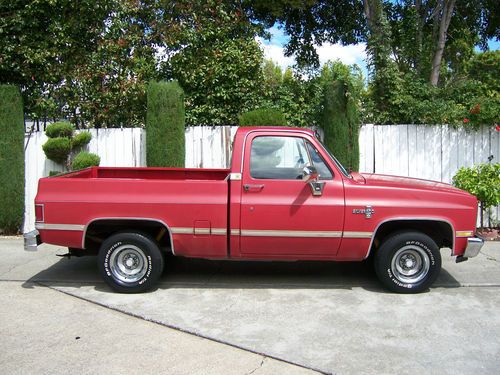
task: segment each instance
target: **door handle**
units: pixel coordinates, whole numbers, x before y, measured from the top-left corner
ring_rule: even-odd
[[[246,192],[257,192],[261,191],[264,187],[264,185],[262,184],[244,184],[243,187]]]

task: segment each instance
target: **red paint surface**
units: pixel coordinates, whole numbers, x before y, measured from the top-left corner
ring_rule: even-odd
[[[235,136],[231,169],[110,168],[106,167],[95,167],[57,177],[40,179],[36,203],[44,205],[44,224],[68,224],[86,227],[95,220],[110,218],[139,218],[157,220],[170,228],[192,228],[205,226],[228,232],[216,235],[172,234],[175,255],[209,258],[284,259],[291,260],[305,259],[362,260],[367,256],[373,237],[381,224],[393,220],[433,220],[447,222],[456,231],[474,231],[478,204],[474,197],[449,185],[438,182],[391,176],[353,173],[352,177],[344,176],[309,130],[280,128],[240,128]],[[332,180],[326,180],[323,196],[312,196],[309,186],[300,180],[262,180],[251,178],[249,171],[249,157],[251,140],[260,135],[271,135],[301,137],[312,143],[327,162],[334,175]],[[85,230],[53,230],[41,229],[42,242],[81,249]],[[311,237],[307,238],[282,236],[249,237],[229,234],[233,230],[320,231],[341,233],[335,238]],[[455,238],[454,256],[463,254],[467,238]],[[363,214],[353,214],[353,209],[361,209],[370,205],[376,210],[370,219]],[[373,232],[370,238],[350,238],[346,233]],[[264,185],[253,191],[244,191],[244,184]],[[228,180],[229,172],[242,174],[241,180]]]

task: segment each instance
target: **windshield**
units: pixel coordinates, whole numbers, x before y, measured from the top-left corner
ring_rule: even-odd
[[[345,168],[336,158],[325,146],[322,142],[317,136],[316,138],[317,140],[320,145],[323,149],[330,157],[337,167],[341,172],[343,174],[347,177],[349,178],[353,178],[352,177],[348,171]]]

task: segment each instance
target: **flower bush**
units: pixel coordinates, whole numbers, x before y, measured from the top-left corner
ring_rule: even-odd
[[[484,210],[488,209],[493,206],[496,206],[500,204],[500,163],[494,164],[480,164],[469,168],[463,167],[459,169],[453,178],[453,185],[472,194],[480,201],[481,213],[481,226],[483,226],[483,216]]]

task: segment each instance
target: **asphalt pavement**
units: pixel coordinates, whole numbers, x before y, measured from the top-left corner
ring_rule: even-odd
[[[0,237],[0,367],[8,373],[110,373],[131,372],[186,374],[299,374],[304,373],[372,374],[376,373],[497,374],[500,366],[500,243],[487,243],[477,258],[458,264],[449,255],[449,250],[442,249],[443,269],[438,280],[428,292],[416,295],[400,295],[389,293],[381,288],[369,263],[288,262],[284,263],[211,261],[170,258],[158,289],[138,296],[115,294],[101,281],[94,257],[65,259],[54,256],[67,252],[62,248],[45,245],[36,253],[23,252],[21,238]]]

